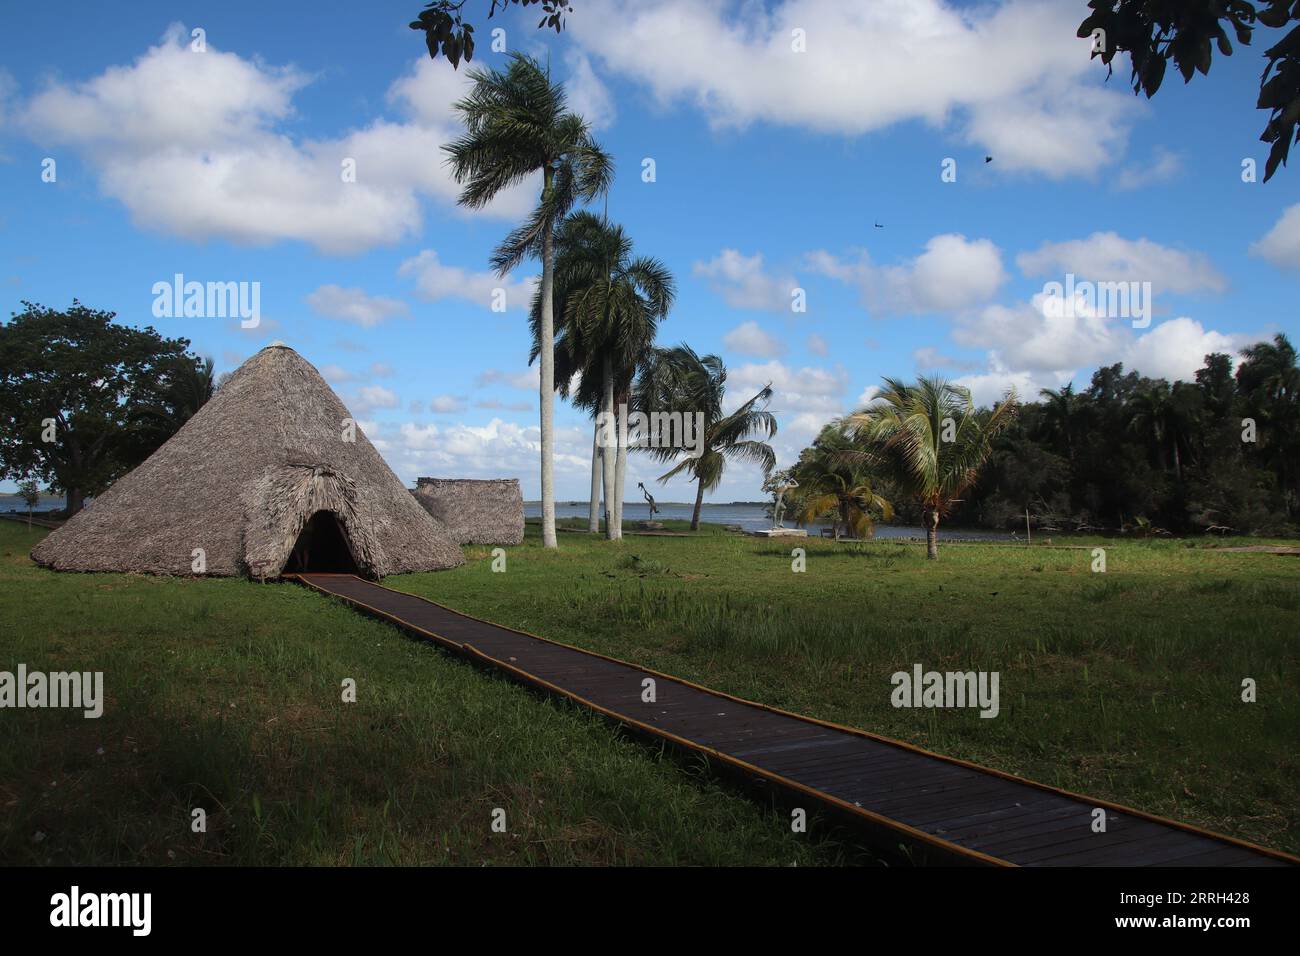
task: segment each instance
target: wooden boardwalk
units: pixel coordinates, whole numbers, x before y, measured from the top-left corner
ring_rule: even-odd
[[[435,603],[349,575],[308,573],[291,577],[526,684],[572,700],[637,731],[666,741],[784,791],[785,802],[813,809],[832,808],[858,824],[870,843],[888,850],[903,844],[925,861],[1011,866],[1280,866],[1300,864],[1298,858],[1117,805],[1060,790],[847,727],[841,727],[742,700],[650,670],[467,616]],[[1106,809],[1106,833],[1093,833],[1094,809]],[[654,703],[643,701],[647,681],[653,681]]]

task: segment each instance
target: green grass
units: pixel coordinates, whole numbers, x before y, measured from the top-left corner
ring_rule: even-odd
[[[903,739],[937,751],[1295,852],[1300,848],[1300,556],[1221,552],[1213,541],[1071,539],[1053,546],[942,544],[939,562],[925,561],[923,544],[896,541],[838,544],[811,539],[785,544],[717,533],[692,539],[639,537],[613,543],[586,535],[562,534],[559,552],[544,553],[530,528],[529,540],[509,553],[506,573],[491,573],[490,548],[467,549],[468,565],[453,572],[395,577],[386,583],[485,618],[638,663],[754,700]],[[982,720],[972,711],[894,709],[889,702],[891,674],[917,663],[936,670],[997,670],[1001,676],[1001,716]],[[807,572],[792,573],[790,549],[806,548]],[[1243,678],[1258,682],[1258,702],[1240,701]],[[1093,546],[1106,548],[1106,573],[1093,573]]]
[[[98,722],[63,712],[0,711],[0,860],[23,862],[454,863],[825,863],[859,859],[819,829],[817,838],[791,836],[785,815],[749,801],[691,764],[666,757],[563,704],[547,703],[297,586],[108,575],[58,575],[32,567],[25,554],[40,533],[0,522],[0,668],[104,669],[111,707]],[[705,530],[700,537],[633,537],[616,544],[583,534],[562,534],[558,552],[542,551],[533,526],[523,546],[508,549],[506,573],[493,573],[490,547],[466,548],[468,563],[455,571],[390,578],[386,583],[495,621],[639,663],[741,696],[904,739],[938,751],[1295,852],[1300,849],[1300,652],[1296,644],[1300,557],[1220,552],[1194,541],[1071,539],[1069,546],[942,545],[940,562],[927,562],[917,542],[773,542]],[[938,670],[999,670],[1002,714],[986,721],[971,711],[893,709],[889,676],[916,663]],[[209,834],[189,833],[191,806],[209,809]],[[505,807],[511,834],[489,833],[489,812]],[[359,703],[338,702],[343,677],[358,679]],[[1259,683],[1258,703],[1239,701],[1245,676]],[[1091,572],[1093,546],[1106,547],[1107,573]],[[807,572],[792,573],[790,547],[807,551]]]
[[[0,670],[103,670],[107,705],[100,720],[58,710],[0,710],[0,862],[12,864],[813,864],[862,859],[822,830],[813,835],[792,835],[787,816],[716,783],[700,768],[634,742],[571,705],[547,702],[299,586],[117,575],[59,575],[33,566],[26,553],[43,532],[0,521]],[[349,676],[357,681],[358,702],[342,704],[340,683]],[[489,820],[495,807],[506,810],[507,834],[492,833]],[[207,833],[191,832],[191,809],[207,811]]]

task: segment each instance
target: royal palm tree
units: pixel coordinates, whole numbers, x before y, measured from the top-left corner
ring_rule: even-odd
[[[806,450],[793,470],[793,475],[799,483],[799,521],[809,523],[829,512],[835,512],[834,537],[839,541],[841,525],[851,537],[866,538],[874,533],[873,513],[878,513],[886,522],[893,519],[893,505],[874,491],[871,469],[865,457],[842,455],[851,448],[850,441],[836,422],[822,432],[811,448]]]
[[[729,414],[723,410],[727,373],[722,360],[716,355],[700,356],[685,344],[671,348],[655,350],[638,381],[635,402],[639,410],[680,412],[683,417],[703,413],[704,431],[697,456],[684,458],[657,480],[664,483],[679,474],[689,473],[698,486],[690,530],[698,530],[704,494],[720,484],[728,460],[758,464],[766,476],[775,465],[776,455],[766,441],[777,434],[777,419],[765,408],[772,395],[771,385],[767,385]],[[644,449],[660,461],[670,461],[682,454],[682,448],[651,448]]]
[[[580,408],[599,409],[606,428],[596,427],[596,437],[607,439],[600,449],[605,493],[607,538],[621,538],[622,493],[626,470],[627,447],[617,441],[616,410],[628,403],[635,373],[652,349],[659,321],[668,316],[675,293],[674,277],[660,260],[650,257],[631,257],[633,244],[622,228],[586,211],[568,215],[558,228],[554,300],[559,311],[556,326],[557,372],[579,377],[572,401]],[[532,327],[536,343],[540,334],[540,296],[532,309]],[[593,458],[593,500],[596,493],[595,462]]]
[[[975,481],[991,451],[993,439],[1013,422],[1018,406],[1014,389],[988,414],[977,410],[967,389],[942,379],[922,377],[914,386],[893,378],[884,378],[884,389],[869,407],[844,419],[851,437],[865,440],[871,450],[866,455],[878,455],[895,469],[898,485],[920,502],[926,532],[928,559],[938,559],[937,532],[941,516],[948,513]],[[863,455],[859,452],[845,452],[845,458]]]
[[[464,186],[458,203],[474,209],[487,205],[500,191],[540,173],[543,180],[539,204],[526,222],[511,232],[496,249],[491,260],[499,276],[504,276],[529,257],[541,260],[540,307],[540,388],[541,476],[543,545],[549,548],[557,547],[553,485],[554,339],[553,315],[554,239],[556,226],[573,205],[596,198],[607,190],[613,177],[612,161],[593,139],[586,121],[566,108],[565,92],[532,57],[515,52],[506,70],[476,69],[468,73],[474,84],[469,94],[454,105],[467,127],[465,134],[444,148],[457,182]]]
[[[1157,466],[1163,471],[1172,460],[1176,479],[1182,483],[1182,464],[1180,448],[1182,425],[1178,407],[1173,400],[1173,394],[1166,380],[1160,379],[1147,382],[1132,395],[1126,405],[1126,409],[1130,415],[1129,429],[1141,437],[1152,448]]]
[[[1049,438],[1055,442],[1058,450],[1063,450],[1070,461],[1074,463],[1076,456],[1076,448],[1075,437],[1077,433],[1080,415],[1080,398],[1074,391],[1072,382],[1057,390],[1041,389],[1039,395],[1043,399],[1042,410],[1043,424]]]
[[[1242,361],[1236,372],[1238,391],[1243,395],[1248,415],[1257,419],[1263,433],[1261,448],[1272,462],[1287,499],[1287,509],[1293,514],[1300,510],[1300,368],[1297,364],[1297,351],[1287,337],[1279,332],[1271,343],[1260,342],[1242,350]]]

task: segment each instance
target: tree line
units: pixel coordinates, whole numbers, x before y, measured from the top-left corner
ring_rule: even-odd
[[[1293,534],[1300,519],[1300,370],[1295,349],[1284,333],[1242,349],[1234,372],[1232,355],[1211,353],[1190,382],[1146,377],[1116,364],[1096,370],[1087,387],[1042,390],[1035,401],[1020,403],[1013,394],[991,409],[975,409],[966,390],[947,382],[924,378],[914,385],[887,379],[882,394],[866,409],[828,424],[785,474],[798,484],[791,501],[800,520],[833,522],[837,535],[869,536],[875,518],[923,525],[932,539],[940,514],[948,523],[1005,530],[1085,532]]]

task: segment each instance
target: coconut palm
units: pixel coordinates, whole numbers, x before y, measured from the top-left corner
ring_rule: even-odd
[[[466,125],[466,134],[444,147],[457,182],[464,186],[458,202],[473,209],[487,205],[500,191],[540,173],[543,179],[539,204],[526,222],[511,232],[496,249],[490,261],[502,278],[528,257],[538,258],[543,266],[540,287],[540,386],[541,474],[543,545],[556,548],[553,472],[554,353],[553,288],[556,226],[575,204],[590,200],[607,191],[613,176],[613,162],[592,138],[588,125],[579,115],[567,111],[565,92],[532,57],[514,53],[506,70],[476,69],[468,73],[474,84],[469,94],[454,105]]]
[[[878,513],[886,522],[893,519],[893,505],[874,491],[871,469],[866,458],[841,454],[851,448],[850,441],[839,424],[833,423],[824,430],[812,447],[806,450],[793,470],[793,475],[799,484],[799,519],[801,523],[809,523],[830,512],[835,513],[834,536],[839,541],[842,526],[851,537],[866,538],[874,534],[873,513]]]
[[[879,456],[894,468],[899,486],[919,500],[926,532],[928,559],[938,559],[937,530],[941,516],[946,514],[978,477],[979,471],[991,452],[993,439],[1012,422],[1019,406],[1013,389],[989,414],[977,410],[967,389],[942,379],[922,377],[914,386],[893,378],[884,378],[884,389],[869,407],[844,419],[851,437],[864,439],[873,450],[866,456]],[[845,458],[861,457],[863,452],[845,452]]]
[[[721,483],[727,461],[749,462],[760,466],[766,476],[775,466],[775,453],[766,441],[777,434],[777,419],[765,408],[772,395],[771,385],[767,385],[729,414],[723,412],[727,372],[722,360],[716,355],[700,356],[685,344],[671,348],[654,350],[638,381],[634,402],[640,411],[678,412],[685,416],[703,415],[704,430],[698,456],[684,458],[657,480],[665,482],[682,473],[690,474],[698,486],[690,529],[698,531],[704,494]],[[683,448],[651,448],[643,449],[659,460],[669,461],[679,457]]]
[[[609,445],[600,448],[605,488],[607,537],[621,539],[621,507],[627,448],[617,442],[618,429],[613,426],[617,407],[627,404],[634,373],[652,349],[659,321],[668,314],[676,291],[672,275],[659,259],[631,256],[633,243],[621,227],[586,211],[568,215],[558,228],[554,300],[557,304],[556,343],[557,387],[566,398],[574,378],[572,401],[580,408],[600,411],[609,428],[596,427],[596,445],[601,437],[614,437],[617,454],[609,454]],[[540,297],[535,297],[531,318],[535,357],[540,333]],[[593,516],[597,491],[593,458]]]

